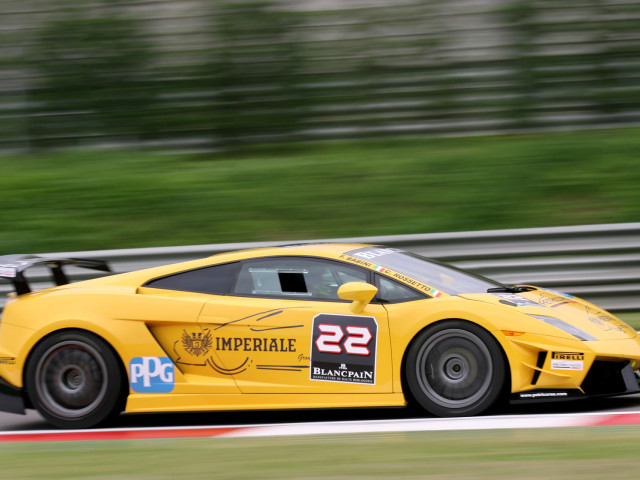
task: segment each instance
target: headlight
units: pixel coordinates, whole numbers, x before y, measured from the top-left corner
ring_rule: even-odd
[[[578,328],[572,325],[557,318],[553,317],[538,315],[527,315],[534,318],[535,318],[560,329],[569,334],[583,341],[594,341],[598,339]]]

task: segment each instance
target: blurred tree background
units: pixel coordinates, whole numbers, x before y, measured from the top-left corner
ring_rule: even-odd
[[[85,0],[0,0],[0,201],[9,206],[0,216],[7,233],[0,239],[0,250],[30,249],[45,251],[245,240],[318,238],[332,236],[638,221],[640,197],[637,193],[640,110],[640,3],[629,0],[304,0]]]
[[[3,49],[0,66],[4,80],[0,81],[1,148],[25,151],[58,147],[152,146],[181,147],[190,145],[205,150],[255,143],[424,133],[473,134],[635,124],[640,118],[640,3],[620,0],[446,0],[415,1],[258,0],[212,1],[198,0],[66,1],[26,0],[19,2],[3,0],[0,21]]]

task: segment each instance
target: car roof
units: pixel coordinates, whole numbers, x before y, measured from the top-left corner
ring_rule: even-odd
[[[226,252],[195,260],[171,264],[83,281],[55,288],[75,288],[85,286],[111,285],[126,286],[139,286],[149,279],[206,266],[255,258],[281,256],[312,256],[333,259],[337,259],[345,253],[356,249],[368,246],[367,244],[350,244],[313,243],[309,244],[288,245],[277,247],[272,247]]]
[[[301,244],[287,245],[276,247],[271,247],[236,251],[217,254],[207,258],[210,259],[214,258],[219,259],[226,257],[236,257],[239,259],[275,256],[301,255],[306,256],[315,256],[331,258],[338,258],[347,252],[369,246],[368,244],[353,244],[331,243],[310,243],[308,244]]]

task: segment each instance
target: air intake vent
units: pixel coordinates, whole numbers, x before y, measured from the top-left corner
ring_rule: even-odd
[[[604,395],[626,393],[640,390],[632,368],[628,361],[618,362],[595,361],[593,364],[581,386],[586,395]]]
[[[536,366],[540,369],[542,369],[544,365],[548,352],[546,351],[540,351],[538,355],[538,360],[537,358]],[[536,385],[538,380],[541,373],[541,370],[538,370],[534,371],[531,383],[532,385]]]

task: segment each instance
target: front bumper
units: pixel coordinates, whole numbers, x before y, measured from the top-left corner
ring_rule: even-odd
[[[510,403],[528,403],[598,397],[623,395],[639,393],[640,387],[638,375],[633,369],[629,361],[613,362],[595,361],[592,365],[579,388],[571,389],[538,388],[510,394]]]
[[[0,411],[25,415],[25,403],[22,389],[16,387],[8,383],[4,379],[0,378]]]

